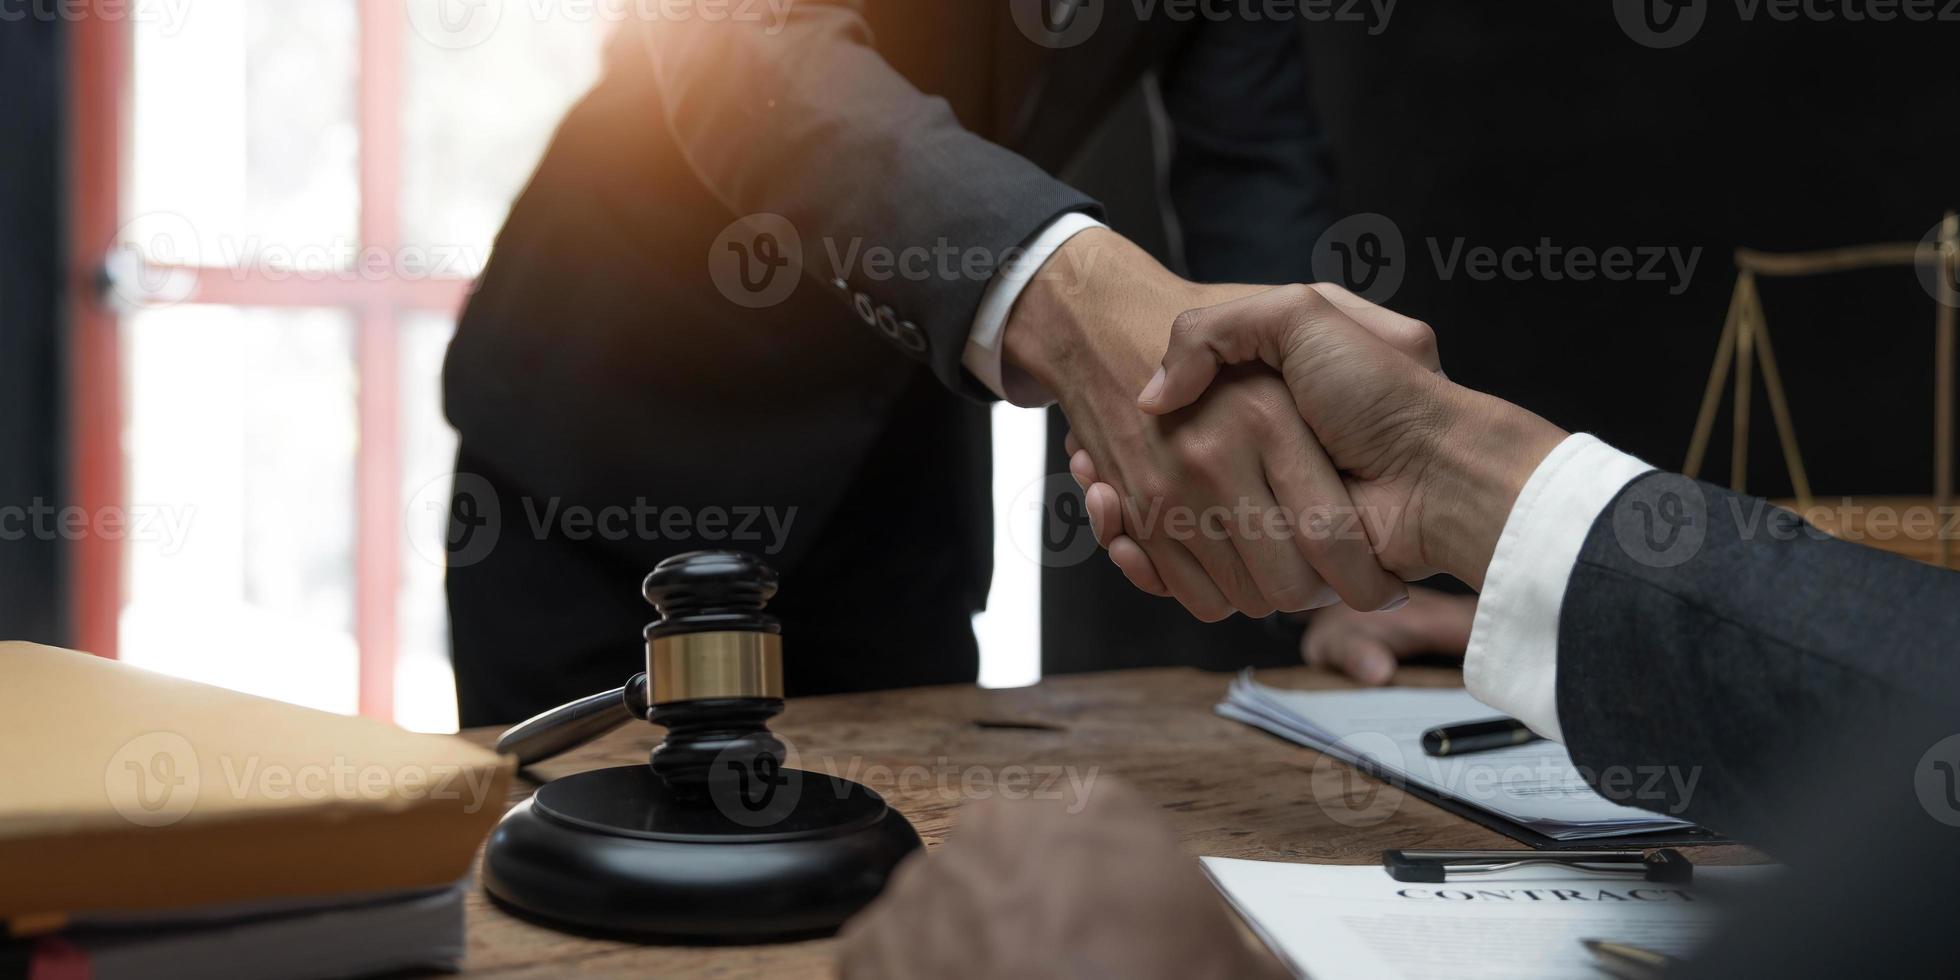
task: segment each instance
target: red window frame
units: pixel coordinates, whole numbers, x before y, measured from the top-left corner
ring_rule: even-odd
[[[355,632],[359,650],[359,710],[363,715],[393,720],[398,611],[403,538],[399,329],[403,315],[420,311],[455,315],[470,288],[468,278],[268,277],[251,269],[187,268],[179,271],[193,284],[186,303],[264,307],[337,308],[356,317],[359,439],[356,467]],[[91,514],[125,505],[121,357],[118,313],[102,296],[102,270],[124,220],[121,193],[127,150],[132,35],[128,17],[105,17],[94,8],[70,25],[69,345],[70,489],[76,503]],[[362,246],[396,255],[401,246],[400,203],[402,180],[401,95],[406,14],[399,0],[358,0],[359,233]],[[118,626],[125,590],[123,542],[91,536],[76,542],[69,570],[71,630],[79,647],[112,659],[118,655]]]

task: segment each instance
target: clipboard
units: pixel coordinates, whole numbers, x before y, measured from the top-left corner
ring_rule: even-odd
[[[1552,838],[1502,816],[1437,794],[1408,782],[1363,759],[1354,763],[1331,756],[1326,756],[1337,763],[1349,765],[1365,775],[1400,791],[1511,838],[1533,849],[1550,851],[1584,848],[1637,849],[1660,847],[1700,846],[1733,843],[1729,837],[1698,827],[1687,827],[1664,831],[1570,840]],[[1256,726],[1257,731],[1295,748],[1318,751]]]

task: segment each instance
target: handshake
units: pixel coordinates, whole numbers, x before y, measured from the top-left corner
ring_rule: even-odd
[[[1050,265],[1098,271],[1092,281],[1037,276],[1018,301],[1005,338],[1005,362],[1055,393],[1070,422],[1071,471],[1083,488],[1096,537],[1131,582],[1147,592],[1174,598],[1202,621],[1308,610],[1341,603],[1360,611],[1396,609],[1410,600],[1406,583],[1444,571],[1479,589],[1505,521],[1533,469],[1567,434],[1530,412],[1446,380],[1430,327],[1327,284],[1262,287],[1186,283],[1113,232],[1091,229],[1063,247],[1104,251]]]

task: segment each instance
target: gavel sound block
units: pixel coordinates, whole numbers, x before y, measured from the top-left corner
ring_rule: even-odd
[[[841,778],[784,767],[783,746],[766,723],[783,709],[781,624],[763,609],[778,587],[775,573],[755,557],[738,552],[698,552],[664,560],[645,580],[644,593],[661,617],[646,628],[647,670],[624,686],[541,714],[504,733],[497,746],[526,764],[563,752],[636,717],[667,727],[665,739],[653,749],[647,764],[583,772],[548,783],[504,817],[487,843],[483,875],[488,894],[516,914],[572,931],[658,941],[760,942],[828,935],[875,897],[899,862],[922,846],[914,829],[873,790]]]

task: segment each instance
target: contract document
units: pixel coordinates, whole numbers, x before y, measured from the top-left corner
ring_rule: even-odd
[[[1608,801],[1589,786],[1562,745],[1548,741],[1437,759],[1423,753],[1421,734],[1431,727],[1485,719],[1496,713],[1461,689],[1399,688],[1310,692],[1279,689],[1256,683],[1247,672],[1234,681],[1218,713],[1311,748],[1362,770],[1480,810],[1557,841],[1586,841],[1691,828],[1688,820]],[[1645,766],[1605,775],[1637,797],[1644,793],[1654,800],[1688,798],[1700,773]]]
[[[1765,867],[1697,868],[1695,885],[1649,883],[1643,880],[1528,869],[1430,885],[1393,880],[1381,866],[1336,866],[1256,861],[1203,857],[1203,867],[1230,903],[1294,974],[1314,980],[1521,980],[1602,977],[1580,940],[1607,939],[1678,957],[1690,956],[1720,925],[1720,905],[1709,898],[1710,891],[1725,892],[1771,872]]]

